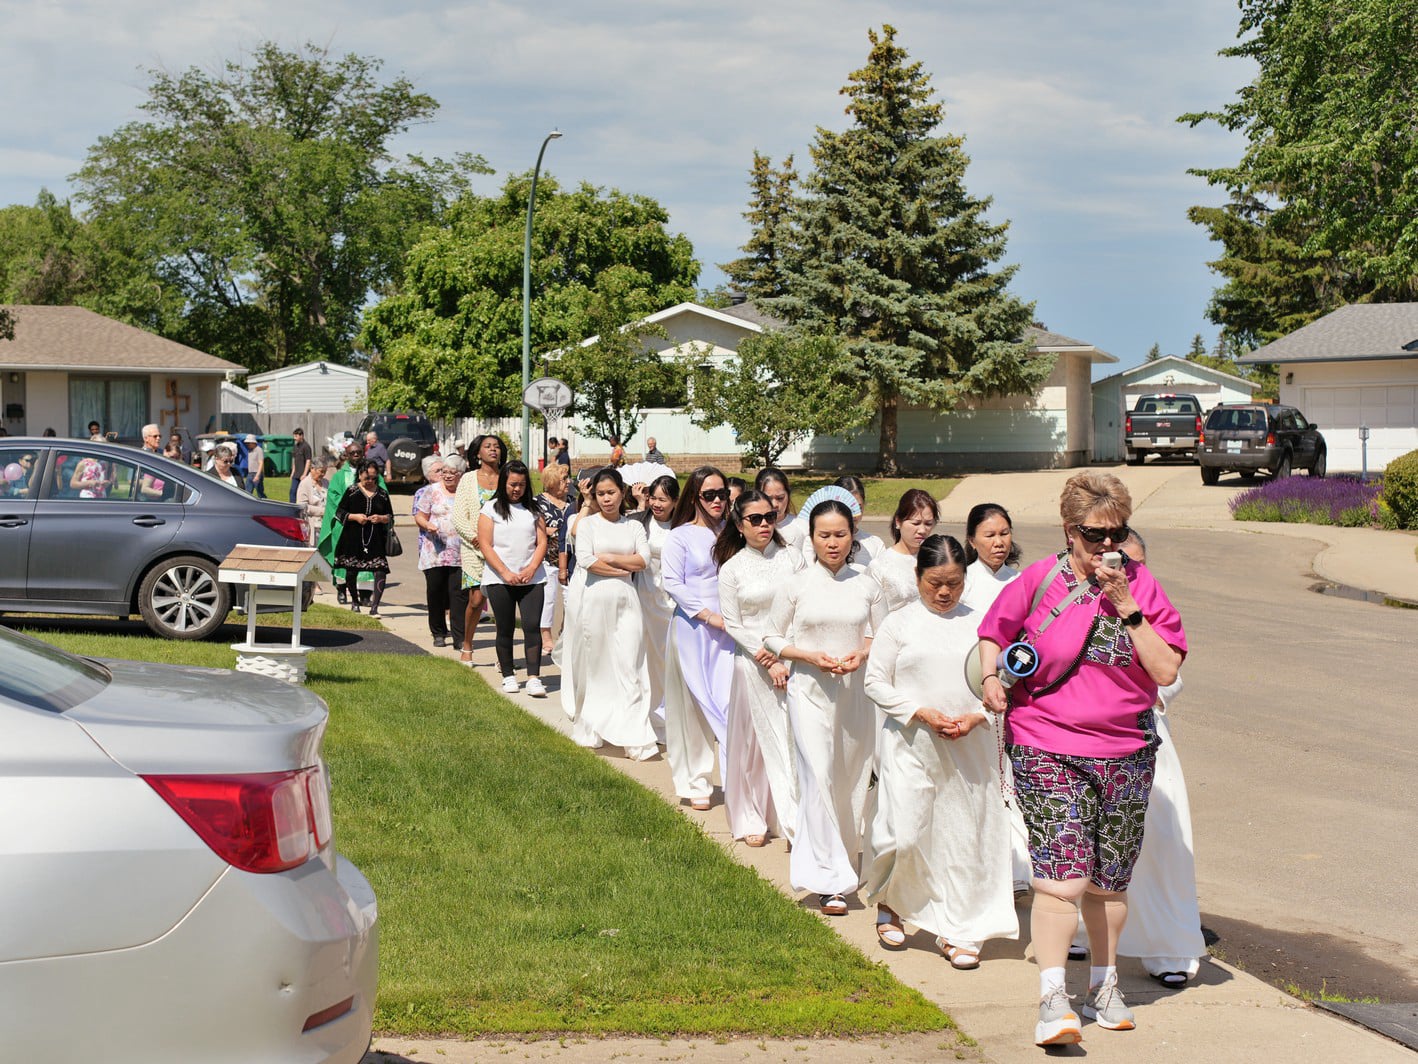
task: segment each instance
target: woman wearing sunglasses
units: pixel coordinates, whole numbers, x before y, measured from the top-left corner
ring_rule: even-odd
[[[1174,683],[1188,646],[1179,614],[1147,569],[1121,554],[1133,505],[1126,487],[1114,476],[1088,472],[1070,478],[1059,501],[1066,549],[1031,565],[1002,590],[979,627],[985,708],[1003,714],[1016,794],[1028,830],[1034,889],[1030,927],[1042,985],[1035,1041],[1042,1046],[1081,1042],[1080,1026],[1065,989],[1065,961],[1081,907],[1093,963],[1082,1013],[1107,1030],[1131,1030],[1136,1024],[1116,985],[1117,942],[1127,917],[1127,891],[1140,847],[1155,765],[1157,738],[1151,712],[1160,688]],[[1006,691],[996,669],[1002,648],[1021,639],[1034,645],[1040,662],[1035,672]]]
[[[728,765],[735,775],[725,780],[725,810],[733,837],[752,847],[764,846],[770,832],[790,838],[797,817],[791,746],[784,697],[789,668],[763,646],[776,590],[792,581],[799,555],[787,549],[776,527],[776,509],[764,494],[747,488],[734,504],[713,551],[719,570],[719,594],[726,630],[737,645],[727,722]]]
[[[714,467],[702,466],[692,472],[676,504],[661,558],[662,589],[675,603],[666,652],[665,697],[666,750],[677,795],[698,811],[711,808],[715,742],[719,743],[721,762],[726,748],[727,707],[733,672],[733,640],[726,634],[720,609],[718,569],[712,553],[727,507],[729,493],[724,475]],[[726,765],[720,778],[729,779]]]

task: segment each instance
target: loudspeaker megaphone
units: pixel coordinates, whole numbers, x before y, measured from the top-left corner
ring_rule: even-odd
[[[996,669],[1002,685],[1008,690],[1015,682],[1033,675],[1039,664],[1038,653],[1032,645],[1021,641],[1013,643],[1004,648],[997,661]],[[983,701],[983,679],[978,645],[967,656],[965,662],[965,678],[968,686],[975,696]]]

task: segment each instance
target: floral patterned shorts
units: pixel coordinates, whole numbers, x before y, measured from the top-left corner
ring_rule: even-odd
[[[1016,744],[1010,748],[1015,791],[1027,829],[1034,877],[1059,881],[1088,878],[1104,891],[1126,891],[1143,841],[1144,823],[1154,776],[1155,748],[1150,745],[1122,758],[1099,759],[1052,753]]]

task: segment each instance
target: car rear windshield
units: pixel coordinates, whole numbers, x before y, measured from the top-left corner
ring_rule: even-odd
[[[407,415],[376,418],[370,429],[376,433],[380,441],[387,444],[402,437],[407,437],[419,442],[434,442],[436,438],[431,425],[425,417]]]
[[[109,681],[108,673],[93,663],[6,628],[0,628],[0,660],[5,664],[0,673],[0,699],[51,712],[63,712],[88,700],[103,690]]]
[[[1263,410],[1255,409],[1215,409],[1209,415],[1206,428],[1215,431],[1232,430],[1247,431],[1264,430],[1266,426],[1266,416]]]
[[[1200,407],[1198,401],[1189,397],[1155,397],[1142,400],[1139,404],[1138,413],[1174,414],[1200,414]]]

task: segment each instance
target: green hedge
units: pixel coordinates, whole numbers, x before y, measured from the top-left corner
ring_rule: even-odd
[[[1385,470],[1381,500],[1391,511],[1399,527],[1405,529],[1418,528],[1418,451],[1412,451],[1389,463]]]

